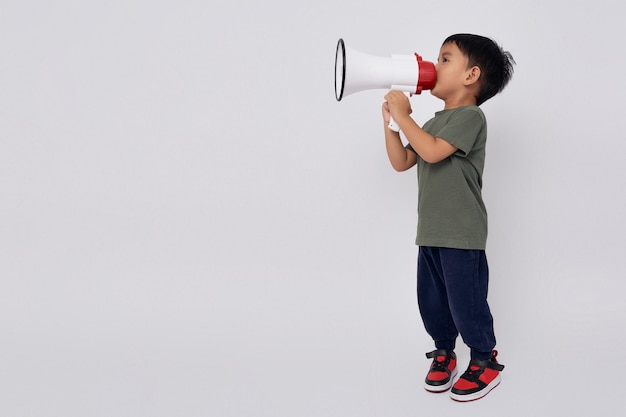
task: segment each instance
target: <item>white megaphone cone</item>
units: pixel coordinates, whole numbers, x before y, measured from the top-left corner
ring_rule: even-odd
[[[436,72],[435,65],[431,62],[425,61],[416,53],[412,55],[393,55],[389,58],[370,55],[346,47],[343,39],[339,39],[336,50],[335,69],[335,94],[337,101],[341,101],[343,97],[359,91],[374,89],[390,89],[403,91],[409,94],[419,94],[424,90],[432,89],[436,82]],[[394,131],[400,130],[391,118],[389,126]]]

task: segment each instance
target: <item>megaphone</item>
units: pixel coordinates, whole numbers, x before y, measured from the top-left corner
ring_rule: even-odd
[[[432,62],[424,61],[421,56],[416,53],[412,55],[392,55],[388,58],[367,54],[347,47],[341,38],[337,42],[335,62],[335,94],[337,101],[341,101],[343,97],[359,91],[374,89],[388,89],[399,90],[411,95],[420,93],[424,90],[432,89],[436,82],[436,68]],[[395,131],[400,131],[392,118],[388,127]]]

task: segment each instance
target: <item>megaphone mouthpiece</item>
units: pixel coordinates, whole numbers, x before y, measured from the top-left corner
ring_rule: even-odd
[[[422,90],[430,90],[435,86],[437,77],[435,65],[431,62],[423,60],[421,56],[416,53],[415,52],[415,56],[418,63],[418,80],[416,94],[420,94]]]

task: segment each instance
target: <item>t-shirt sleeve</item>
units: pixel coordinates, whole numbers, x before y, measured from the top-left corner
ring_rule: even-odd
[[[486,122],[482,113],[473,109],[465,109],[452,117],[446,124],[435,136],[446,141],[459,149],[455,154],[458,156],[464,157],[468,155],[474,146],[481,130],[483,129]]]

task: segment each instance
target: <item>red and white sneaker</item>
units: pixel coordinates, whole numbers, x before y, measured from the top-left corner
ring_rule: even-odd
[[[426,377],[424,387],[428,391],[437,393],[447,391],[452,385],[453,379],[457,372],[456,361],[457,363],[455,352],[450,350],[439,349],[428,353],[426,353],[426,357],[433,360],[431,367]]]
[[[476,400],[485,396],[501,382],[500,371],[504,370],[504,365],[499,364],[496,359],[498,352],[494,349],[491,360],[480,360],[472,359],[466,371],[457,381],[452,388],[450,395],[453,400],[464,402]]]

